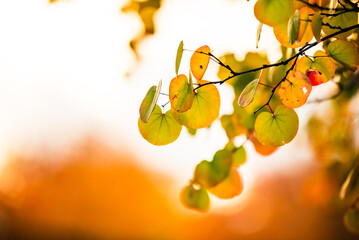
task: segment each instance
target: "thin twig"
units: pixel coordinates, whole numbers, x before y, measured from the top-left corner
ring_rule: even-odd
[[[287,59],[286,60],[271,64],[264,64],[263,66],[245,71],[239,72],[233,72],[232,75],[222,80],[217,81],[213,81],[202,84],[201,83],[198,87],[194,88],[194,91],[198,89],[207,85],[214,84],[218,84],[220,85],[233,78],[237,76],[242,75],[247,73],[259,71],[263,69],[274,67],[282,65],[286,65],[291,61],[296,58],[297,58],[302,55],[308,50],[322,42],[342,33],[344,33],[359,27],[359,24],[356,24],[349,27],[341,29],[341,30],[331,34],[324,37],[318,42],[317,41],[310,43],[306,43],[302,48],[301,47],[297,53]],[[223,66],[230,70],[225,66],[229,66],[227,65]]]

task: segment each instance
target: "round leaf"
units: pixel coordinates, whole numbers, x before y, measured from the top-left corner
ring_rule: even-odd
[[[312,88],[312,86],[309,79],[304,73],[300,72],[295,72],[291,71],[288,75],[286,80],[285,81],[281,83],[281,86],[278,92],[278,95],[284,105],[291,108],[297,108],[303,105],[307,100],[311,92]]]
[[[256,89],[258,85],[259,79],[256,79],[254,80],[248,84],[242,92],[239,98],[238,102],[239,106],[243,108],[249,105],[253,100]]]
[[[193,185],[189,185],[185,187],[184,187],[181,192],[180,197],[182,204],[188,208],[202,212],[207,212],[209,208],[210,204],[210,200],[208,194],[208,192],[203,188],[196,190]]]
[[[359,233],[359,209],[349,209],[346,213],[344,217],[344,221],[345,225],[351,232],[355,233]]]
[[[193,101],[194,95],[193,90],[193,86],[190,82],[189,84],[187,77],[185,75],[181,74],[172,79],[170,83],[169,90],[169,99],[171,103],[171,108],[176,111],[181,113],[186,111],[191,108]]]
[[[266,156],[270,155],[278,149],[278,147],[270,147],[262,145],[257,139],[254,135],[250,137],[251,142],[252,142],[256,152],[260,154],[261,155]]]
[[[287,22],[294,11],[294,0],[258,0],[255,5],[254,8],[254,13],[256,18],[261,22],[267,25],[271,26],[275,26],[284,22]]]
[[[298,130],[299,122],[298,116],[294,110],[281,105],[275,110],[274,114],[267,112],[263,112],[259,114],[256,120],[255,125],[255,130],[256,136],[258,140],[262,145],[272,147],[281,146],[285,144],[290,142],[296,135]]]
[[[328,51],[330,56],[338,62],[347,67],[353,71],[355,71],[359,64],[359,56],[358,51],[353,44],[347,41],[343,40],[337,40],[335,41],[330,43],[328,47]]]
[[[208,66],[209,61],[210,57],[208,54],[210,53],[210,48],[206,45],[204,45],[196,50],[193,54],[190,60],[190,68],[194,76],[197,80],[201,80]]]
[[[217,118],[219,114],[220,102],[220,96],[218,90],[213,84],[209,84],[199,88],[195,94],[191,108],[187,111],[182,113],[178,112],[173,109],[171,111],[175,119],[181,124],[193,129],[195,129],[207,127]],[[208,81],[199,81],[199,84],[203,84]]]
[[[138,124],[139,130],[143,138],[152,144],[157,145],[165,145],[175,141],[179,136],[183,125],[178,124],[176,120],[173,117],[170,111],[167,111],[164,115],[160,107],[157,104],[147,123],[145,123],[139,119]]]
[[[309,70],[314,70],[318,71],[318,75],[313,75],[313,78],[317,78],[318,79],[313,79],[313,81],[311,80],[313,86],[316,85],[329,81],[333,76],[335,72],[335,64],[331,57],[329,56],[324,52],[320,50],[319,50],[315,52],[313,59],[309,58],[310,57],[305,56],[299,59],[296,66],[296,70],[308,75],[309,75],[308,69]]]
[[[162,82],[162,80],[161,79],[156,89],[156,86],[152,86],[148,91],[140,106],[139,113],[140,111],[140,118],[142,122],[146,123],[148,120],[155,107],[156,104],[160,93]]]
[[[208,191],[217,197],[223,199],[230,199],[239,195],[243,190],[243,183],[241,178],[238,172],[235,168],[232,168],[229,173],[227,177],[220,183],[217,185],[213,187],[208,189]]]
[[[221,182],[227,177],[231,167],[233,160],[230,151],[224,149],[216,152],[211,162],[204,160],[197,165],[195,170],[194,177],[194,181],[198,183],[202,186],[208,188],[215,186]]]
[[[233,160],[233,164],[231,164],[235,167],[238,167],[246,162],[246,152],[244,146],[236,147],[232,141],[230,141],[226,144],[225,149],[231,152]]]
[[[178,72],[182,57],[183,51],[183,41],[181,41],[179,45],[177,50],[176,61],[176,68],[175,66],[176,75],[178,75]]]

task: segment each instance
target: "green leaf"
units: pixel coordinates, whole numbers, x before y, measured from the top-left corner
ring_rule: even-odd
[[[315,13],[312,20],[311,25],[313,33],[314,36],[318,43],[320,42],[321,36],[322,23],[321,14],[320,12],[315,12]]]
[[[330,80],[333,76],[335,72],[335,64],[331,57],[329,56],[324,52],[320,50],[317,50],[314,55],[313,59],[309,58],[310,57],[305,56],[299,59],[296,66],[296,70],[306,74],[309,72],[306,70],[317,70],[320,74],[322,79],[321,82],[326,82]]]
[[[249,105],[253,100],[255,92],[259,82],[259,79],[256,79],[254,80],[248,84],[242,92],[239,98],[238,102],[239,106],[243,108]]]
[[[177,50],[176,61],[176,65],[175,72],[176,70],[176,75],[178,75],[178,71],[180,66],[181,61],[183,52],[183,41],[181,41],[179,45]]]
[[[243,190],[243,183],[241,178],[238,172],[235,168],[232,167],[227,177],[220,183],[213,187],[208,189],[209,192],[217,197],[221,199],[230,199],[239,195]]]
[[[195,94],[191,108],[187,111],[182,113],[178,112],[171,108],[171,111],[175,119],[181,124],[194,129],[202,128],[210,126],[213,121],[217,118],[219,114],[220,102],[220,96],[218,90],[213,84],[209,84],[199,88]],[[209,81],[199,81],[199,84],[203,84]]]
[[[298,40],[299,27],[300,25],[299,10],[296,10],[293,17],[289,20],[288,26],[288,30],[289,44],[291,44],[291,45]]]
[[[349,209],[346,213],[344,217],[344,222],[347,229],[354,233],[359,233],[359,209]]]
[[[347,41],[343,40],[337,40],[335,41],[330,43],[328,47],[328,51],[330,56],[338,62],[353,71],[355,71],[359,64],[359,56],[358,51],[353,44]]]
[[[347,12],[331,18],[324,16],[323,19],[323,23],[327,23],[331,26],[345,28],[352,26],[358,23],[358,13],[356,12]],[[337,32],[341,30],[337,29],[334,29],[324,25],[323,26],[322,28],[325,34],[329,35]],[[342,39],[346,38],[352,34],[353,30],[334,36],[337,38],[341,38]],[[351,8],[346,5],[348,4],[344,5],[349,8]]]
[[[247,160],[245,148],[242,146],[241,146],[237,148],[236,147],[233,153],[233,165],[236,167],[238,167],[244,164],[246,161]]]
[[[234,167],[238,167],[246,162],[246,152],[244,146],[236,147],[232,141],[230,141],[226,144],[225,149],[231,152],[233,159],[233,165]]]
[[[258,140],[262,145],[272,147],[281,146],[285,144],[290,142],[296,135],[298,130],[299,122],[298,117],[296,113],[292,108],[288,108],[282,105],[278,106],[274,113],[274,114],[267,112],[263,112],[259,114],[255,122],[255,130],[256,136]]]
[[[152,86],[148,91],[140,106],[139,112],[140,114],[140,118],[142,122],[147,123],[148,120],[155,107],[156,104],[160,93],[162,82],[162,80],[161,79],[156,89],[156,86]]]
[[[188,133],[192,136],[196,135],[197,131],[197,129],[194,129],[186,127]]]
[[[294,0],[258,0],[255,5],[254,8],[254,13],[256,18],[261,22],[265,24],[270,26],[274,26],[284,22],[287,22],[294,11]]]
[[[163,114],[160,106],[156,105],[156,106],[147,123],[145,123],[139,118],[138,123],[139,130],[143,138],[152,144],[157,145],[165,145],[170,143],[174,141],[179,137],[182,127],[182,125],[178,124],[171,114],[170,110]]]
[[[208,188],[215,186],[221,182],[227,177],[231,167],[233,160],[231,154],[228,150],[224,149],[216,152],[211,162],[204,160],[197,165],[195,170],[194,177],[194,181],[198,183],[202,186]]]
[[[209,208],[210,204],[210,201],[208,193],[206,189],[205,188],[195,189],[195,188],[192,184],[183,188],[181,192],[180,197],[182,204],[188,208],[202,212],[207,212]]]
[[[186,111],[191,108],[193,101],[194,95],[192,81],[189,84],[187,77],[183,74],[181,74],[172,79],[169,86],[169,99],[171,103],[171,108],[176,111],[181,113]]]

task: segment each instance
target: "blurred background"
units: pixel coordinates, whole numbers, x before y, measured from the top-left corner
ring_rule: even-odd
[[[227,138],[218,120],[208,129],[200,129],[194,138],[184,130],[177,141],[169,145],[159,147],[151,145],[142,138],[137,127],[139,106],[148,89],[162,79],[163,83],[162,92],[167,93],[170,80],[175,76],[175,61],[177,46],[182,39],[185,49],[194,50],[203,45],[208,44],[216,57],[233,51],[240,60],[250,51],[266,54],[272,63],[281,57],[280,47],[270,29],[264,26],[259,46],[256,50],[256,35],[258,23],[253,14],[254,1],[234,0],[51,0],[14,0],[0,2],[0,159],[0,239],[9,239],[357,239],[358,235],[351,234],[344,226],[343,217],[349,203],[339,200],[339,190],[348,172],[344,166],[358,157],[358,106],[352,103],[359,99],[354,93],[346,108],[334,107],[326,102],[311,104],[298,110],[300,117],[300,130],[294,141],[266,158],[255,153],[252,143],[246,142],[247,163],[239,169],[244,185],[243,194],[231,200],[221,200],[211,197],[211,210],[205,214],[195,212],[182,206],[179,199],[179,193],[192,177],[195,166],[203,159],[210,160],[215,152],[226,144]],[[231,113],[234,94],[230,86],[224,85],[219,87],[222,102],[220,115]],[[204,78],[216,81],[218,66],[211,62]],[[180,72],[188,73],[190,52],[184,51]],[[326,91],[333,90],[329,82]],[[312,118],[315,111],[320,117]],[[333,119],[324,124],[323,119]],[[168,100],[161,97],[162,104]]]

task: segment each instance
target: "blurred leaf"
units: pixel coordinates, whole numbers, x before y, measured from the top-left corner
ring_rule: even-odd
[[[228,138],[231,139],[242,134],[246,132],[246,129],[243,128],[237,120],[237,119],[236,115],[232,114],[233,115],[222,115],[221,120],[220,118],[222,127],[224,129],[226,133]]]
[[[188,127],[186,127],[188,133],[192,136],[193,136],[197,133],[197,129],[193,129]]]
[[[139,109],[140,115],[140,119],[145,123],[147,123],[148,120],[155,107],[156,104],[159,96],[162,84],[162,80],[159,81],[158,87],[154,86],[151,87],[148,91],[140,106],[140,111]]]
[[[190,60],[190,67],[192,72],[194,76],[197,80],[201,80],[208,66],[210,56],[207,54],[210,53],[210,48],[206,45],[204,45],[196,50],[193,54]]]
[[[198,183],[202,186],[208,188],[212,187],[218,184],[224,180],[228,176],[233,160],[231,154],[228,150],[223,149],[216,152],[211,162],[204,160],[197,165],[195,170],[194,177],[194,181]]]
[[[255,5],[254,8],[254,13],[256,18],[261,22],[267,25],[271,26],[275,26],[282,23],[283,22],[287,22],[292,14],[294,10],[294,0],[258,0]]]
[[[293,140],[296,135],[298,130],[299,122],[298,117],[296,113],[292,108],[288,108],[284,106],[278,106],[273,114],[268,112],[263,112],[259,114],[255,122],[255,130],[256,136],[259,142],[265,146],[273,147],[280,146],[288,143]]]
[[[311,92],[312,88],[312,86],[309,79],[304,73],[297,71],[298,72],[291,71],[288,75],[286,80],[281,83],[280,88],[278,91],[278,95],[284,105],[291,108],[297,108],[303,105],[307,100]]]
[[[313,34],[318,43],[320,42],[321,36],[322,24],[321,13],[316,11],[312,19],[311,26]]]
[[[338,62],[347,67],[353,71],[355,71],[359,64],[359,56],[358,51],[355,46],[351,43],[347,41],[343,40],[337,40],[335,41],[330,43],[328,47],[328,51],[330,56]]]
[[[235,197],[239,195],[243,190],[243,183],[241,178],[238,172],[235,168],[232,167],[227,177],[221,182],[215,186],[208,189],[208,191],[217,197],[223,199],[230,199]]]
[[[278,147],[270,147],[262,145],[253,134],[249,139],[250,139],[253,144],[254,148],[255,148],[256,152],[264,156],[266,156],[270,155],[278,149]]]
[[[291,45],[298,40],[298,36],[300,23],[299,12],[300,11],[296,10],[292,18],[289,19],[288,26],[288,30],[289,44]]]
[[[353,168],[352,168],[341,187],[339,194],[340,199],[344,200],[347,196],[354,195],[358,194],[359,186],[359,165]]]
[[[219,114],[220,102],[220,97],[219,93],[217,89],[213,84],[209,84],[199,88],[194,96],[193,103],[190,109],[184,113],[180,113],[172,109],[170,109],[175,119],[181,124],[194,129],[202,128],[207,127],[217,118]],[[200,80],[198,84],[203,84],[209,81]]]
[[[231,152],[233,159],[233,165],[234,167],[238,167],[246,162],[246,152],[244,147],[242,146],[238,147],[237,148],[231,140],[226,144],[225,149],[227,150],[230,152]]]
[[[262,30],[263,23],[261,22],[259,22],[257,30],[256,46],[257,49],[258,47],[258,45],[260,38]]]
[[[175,72],[176,70],[176,75],[178,75],[178,71],[180,66],[181,61],[183,52],[183,41],[181,41],[179,45],[177,50],[176,61],[176,65]]]
[[[310,16],[314,14],[314,12],[311,8],[305,7],[301,9],[300,8],[299,21],[299,25],[297,41],[300,42],[302,39],[306,31],[310,31],[310,28],[307,28],[310,20]]]
[[[347,229],[354,233],[359,233],[359,209],[350,209],[345,213],[344,218],[344,222]]]
[[[152,144],[157,145],[165,145],[170,143],[174,141],[179,137],[182,127],[182,125],[178,124],[171,114],[170,110],[163,114],[160,106],[156,105],[156,106],[147,123],[145,123],[139,119],[138,124],[139,130],[143,138]]]
[[[144,31],[141,33],[136,37],[130,41],[130,47],[134,52],[135,53],[137,58],[139,58],[139,55],[137,51],[137,47],[138,43],[144,39],[146,35],[151,35],[155,33],[155,25],[153,19],[155,14],[161,6],[161,1],[163,0],[140,0],[142,1],[134,0],[130,0],[122,7],[121,11],[127,13],[132,11],[137,13],[140,18],[142,22]]]
[[[245,148],[242,146],[241,146],[237,148],[236,147],[233,153],[233,166],[238,167],[242,165],[246,162],[247,158]]]
[[[347,12],[342,14],[341,14],[331,18],[326,16],[324,16],[322,20],[324,24],[327,23],[331,26],[335,27],[346,28],[354,25],[358,23],[358,13],[356,12]],[[323,26],[322,28],[325,34],[329,35],[337,32],[341,30],[337,29],[334,29],[324,25]],[[352,34],[353,30],[346,32],[335,36],[336,38],[340,38],[344,39]],[[344,5],[349,8],[348,4]]]
[[[310,42],[313,37],[313,34],[311,30],[311,26],[307,24],[306,30],[305,30],[301,40],[299,41],[294,41],[292,45],[291,43],[290,45],[288,32],[289,26],[289,21],[285,21],[273,27],[273,31],[277,40],[283,45],[283,46],[291,48],[296,48],[304,46],[307,42]],[[307,14],[307,8],[303,8],[299,10],[299,16],[300,18]]]
[[[187,77],[183,74],[181,74],[172,79],[169,86],[169,99],[171,103],[171,108],[175,111],[182,113],[187,111],[187,110],[191,108],[193,102],[194,96],[193,87],[192,83],[189,83]]]
[[[313,86],[329,81],[333,76],[335,72],[335,64],[331,57],[329,56],[324,52],[320,50],[319,50],[315,52],[313,59],[309,58],[310,57],[304,56],[298,60],[296,67],[296,70],[308,75],[308,70],[317,70],[319,74],[310,78],[311,82]]]
[[[210,204],[210,200],[206,189],[205,188],[195,189],[193,185],[188,185],[182,189],[180,196],[182,204],[188,208],[199,211],[200,212],[207,212],[209,209]]]
[[[238,102],[239,106],[243,108],[249,105],[253,100],[256,89],[258,85],[259,79],[256,79],[254,80],[248,84],[242,92],[239,98]]]

